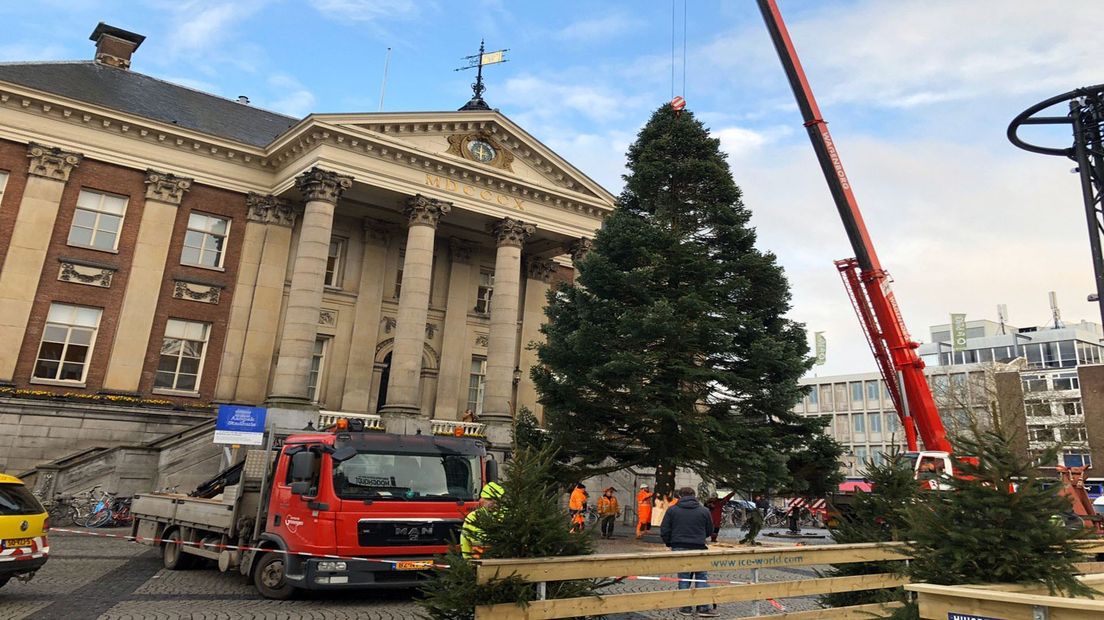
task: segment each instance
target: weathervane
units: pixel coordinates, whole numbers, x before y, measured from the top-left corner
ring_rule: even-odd
[[[482,97],[485,88],[482,78],[482,66],[507,62],[503,55],[510,49],[504,49],[491,52],[485,52],[484,40],[481,40],[479,52],[477,55],[468,56],[463,59],[469,64],[454,70],[461,71],[476,68],[477,72],[476,81],[472,84],[473,96],[460,110],[491,110]]]

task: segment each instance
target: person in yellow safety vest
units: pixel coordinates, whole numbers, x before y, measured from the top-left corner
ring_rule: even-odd
[[[497,507],[498,501],[505,493],[505,489],[497,482],[489,482],[483,488],[480,494],[479,504],[465,518],[462,525],[460,540],[461,552],[464,557],[477,559],[481,557],[485,550],[481,540],[482,530],[476,523],[477,513],[494,511]]]

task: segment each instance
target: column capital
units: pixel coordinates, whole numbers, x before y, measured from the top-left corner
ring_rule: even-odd
[[[288,227],[293,227],[296,217],[296,209],[283,200],[273,195],[263,195],[251,192],[246,198],[247,214],[247,220],[264,224],[273,224]]]
[[[371,218],[363,218],[363,227],[366,243],[374,243],[380,245],[386,245],[389,243],[394,227],[391,223]]]
[[[436,228],[440,217],[448,214],[451,210],[452,204],[448,202],[430,198],[420,194],[417,194],[407,199],[404,212],[408,219],[408,226],[423,225]]]
[[[542,281],[546,283],[550,282],[557,269],[556,263],[553,260],[534,257],[529,257],[526,261],[526,274],[528,278]]]
[[[180,206],[185,192],[189,190],[193,182],[192,178],[179,177],[170,173],[159,172],[152,169],[147,169],[145,182],[147,186],[146,199],[159,201],[165,203]]]
[[[567,248],[573,260],[574,261],[578,261],[585,257],[591,250],[593,246],[592,240],[584,237],[582,237],[570,243]]]
[[[490,226],[492,234],[495,238],[498,247],[510,246],[520,248],[536,229],[535,225],[525,223],[513,218],[507,217],[494,223]]]
[[[353,177],[315,167],[296,177],[296,185],[306,201],[324,201],[335,205],[340,197],[352,184]]]
[[[472,256],[478,247],[477,244],[471,241],[455,237],[450,237],[448,246],[450,258],[453,262],[459,262],[468,263],[472,261]]]
[[[80,153],[64,151],[57,147],[47,147],[32,142],[28,144],[28,157],[30,161],[28,173],[35,176],[66,182],[73,168],[79,165],[84,156]]]

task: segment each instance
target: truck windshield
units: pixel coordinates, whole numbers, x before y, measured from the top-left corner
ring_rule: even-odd
[[[478,456],[430,454],[390,454],[362,452],[352,458],[334,465],[333,481],[336,494],[343,499],[452,500],[472,501],[478,496],[481,478],[480,462]]]

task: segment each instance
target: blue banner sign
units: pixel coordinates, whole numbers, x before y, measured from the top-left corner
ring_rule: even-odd
[[[267,409],[260,407],[251,407],[231,405],[219,405],[214,440],[215,444],[256,445],[262,445]]]

